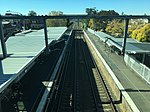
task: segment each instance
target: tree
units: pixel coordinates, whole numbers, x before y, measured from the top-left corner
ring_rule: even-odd
[[[88,25],[90,29],[94,29],[94,20],[92,19],[90,19]]]
[[[94,29],[99,30],[105,31],[107,24],[111,21],[113,20],[110,19],[93,19],[93,24],[89,23],[89,25],[93,25],[94,26],[89,26],[89,27]],[[89,15],[99,15],[103,16],[108,15],[120,15],[118,13],[113,10],[107,10],[109,11],[105,10],[103,10],[99,11],[95,9],[97,8],[86,8],[86,13]],[[88,21],[91,22],[91,20]]]
[[[132,31],[131,36],[133,38],[141,42],[150,41],[150,24],[147,24],[142,27],[141,25],[138,26],[140,27],[138,27]]]
[[[110,34],[115,36],[116,37],[122,37],[123,35],[124,24],[122,20],[122,22],[119,20],[116,19],[112,20],[112,22],[108,24],[107,24],[106,28],[106,32]]]
[[[28,16],[37,16],[37,13],[36,12],[32,10],[33,11],[29,11]]]
[[[100,30],[104,31],[104,33],[108,24],[109,23],[113,20],[111,19],[98,19],[98,21],[97,19],[95,23],[98,23],[95,25],[99,28],[96,29]],[[110,15],[114,16],[115,15],[120,15],[118,13],[113,10],[107,10],[109,11],[105,10],[100,10],[102,11],[97,12],[97,15],[106,16],[107,15],[111,16]]]
[[[65,19],[47,19],[46,23],[48,27],[55,27],[66,26],[67,24],[67,20]],[[59,11],[51,11],[51,13],[50,11],[48,15],[51,16],[56,16],[63,15],[63,12]]]
[[[89,15],[93,15],[97,14],[97,11],[95,7],[93,8],[86,8],[86,13]]]
[[[63,12],[61,11],[51,11],[51,13],[50,11],[48,15],[52,16],[56,16],[63,15]]]
[[[145,26],[140,29],[139,30],[138,34],[137,35],[137,40],[141,42],[148,41],[150,40],[150,24],[145,24],[147,25],[143,25]]]
[[[107,10],[109,11],[105,10],[102,10],[100,11],[96,14],[101,15],[119,15],[119,13],[118,13],[113,10]]]

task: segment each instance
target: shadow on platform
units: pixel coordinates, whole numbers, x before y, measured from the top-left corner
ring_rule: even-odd
[[[2,61],[0,59],[0,75],[4,74],[3,73]]]
[[[11,56],[8,58],[33,58],[35,56]]]
[[[150,92],[150,90],[143,90],[145,89],[141,90],[142,89],[138,90],[129,88],[129,89],[120,90],[123,92],[123,91],[130,92]]]

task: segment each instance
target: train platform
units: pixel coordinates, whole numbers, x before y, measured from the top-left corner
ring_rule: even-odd
[[[25,74],[30,68],[37,57],[44,51],[45,47],[44,30],[42,29],[40,30],[38,30],[26,32],[20,33],[14,36],[12,36],[7,40],[6,45],[8,57],[4,59],[0,60],[0,93],[12,82],[16,79],[20,77],[20,75]],[[60,38],[62,34],[66,31],[67,28],[65,27],[49,27],[48,29],[47,27],[48,37],[48,44],[49,44],[54,40],[56,40]],[[0,50],[0,54],[2,54],[1,48]]]
[[[127,93],[128,94],[126,98],[127,101],[131,107],[133,111],[138,112],[136,111],[145,112],[149,112],[150,110],[150,85],[144,80],[136,73],[127,66],[124,61],[124,57],[121,55],[117,55],[116,53],[110,52],[110,48],[109,50],[105,45],[105,43],[100,40],[100,38],[93,33],[86,31],[87,34],[89,38],[102,57],[109,66],[111,70],[115,75],[123,87],[123,89],[119,90],[123,93]],[[101,36],[103,36],[102,34]],[[133,108],[134,107],[136,108]]]

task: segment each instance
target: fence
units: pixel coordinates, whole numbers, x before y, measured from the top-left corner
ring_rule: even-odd
[[[132,69],[145,80],[146,80],[146,82],[150,84],[150,68],[149,68],[143,64],[141,63],[133,57],[128,55],[129,54],[125,54],[124,59],[125,63],[130,67],[132,68],[130,69]]]

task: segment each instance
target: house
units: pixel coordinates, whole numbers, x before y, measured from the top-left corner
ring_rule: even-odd
[[[43,21],[41,20],[31,20],[31,29],[34,29],[38,30],[43,28]]]

